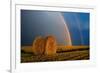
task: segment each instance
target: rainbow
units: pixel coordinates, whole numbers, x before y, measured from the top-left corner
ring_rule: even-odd
[[[59,17],[60,17],[64,24],[64,32],[66,32],[65,36],[67,41],[67,45],[71,46],[72,44],[71,36],[67,25],[61,13],[59,13]]]

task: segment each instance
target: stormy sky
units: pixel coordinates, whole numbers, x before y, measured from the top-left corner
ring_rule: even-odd
[[[48,35],[52,35],[56,37],[57,43],[67,45],[69,41],[68,42],[67,35],[68,37],[67,31],[65,27],[67,27],[69,31],[71,39],[72,45],[89,45],[89,18],[90,17],[89,13],[85,13],[71,12],[58,12],[48,11],[44,11],[28,10],[21,10],[21,16],[20,14],[21,18],[21,45],[32,45],[33,40],[38,36],[42,36],[44,37]]]

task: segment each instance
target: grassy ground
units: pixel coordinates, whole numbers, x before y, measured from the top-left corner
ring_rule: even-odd
[[[62,61],[75,60],[88,60],[89,58],[89,48],[84,48],[86,49],[78,49],[74,50],[64,51],[59,52],[59,50],[56,54],[52,55],[44,55],[36,56],[32,53],[28,53],[21,51],[21,63],[35,62],[41,62],[54,61]]]

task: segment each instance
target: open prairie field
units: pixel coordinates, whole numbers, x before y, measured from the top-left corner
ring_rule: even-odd
[[[36,56],[30,51],[32,51],[31,48],[33,47],[29,46],[24,46],[22,47],[21,56],[21,63],[36,62],[41,62],[56,61],[66,61],[70,60],[68,61],[75,60],[89,60],[89,46],[58,46],[57,53],[53,55],[40,55]],[[28,52],[24,52],[27,50],[25,50],[27,47]],[[24,48],[25,51],[23,51]]]

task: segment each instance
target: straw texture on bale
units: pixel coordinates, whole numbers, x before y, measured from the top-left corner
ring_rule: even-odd
[[[36,37],[33,43],[32,52],[33,50],[34,55],[42,55],[44,53],[45,49],[45,39],[39,36],[40,37]]]
[[[53,36],[48,36],[44,39],[46,39],[45,52],[43,52],[47,55],[51,55],[56,54],[57,47],[57,43],[55,37]]]

